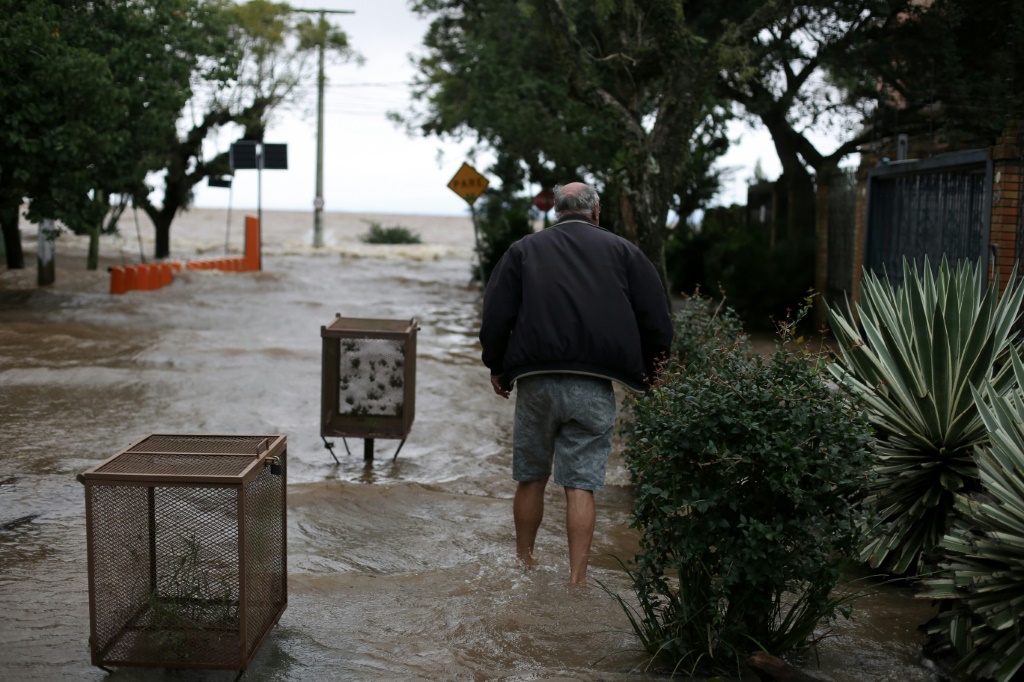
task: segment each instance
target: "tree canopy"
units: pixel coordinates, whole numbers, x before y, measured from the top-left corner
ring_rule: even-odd
[[[547,183],[580,177],[597,182],[613,228],[637,242],[656,264],[660,264],[666,212],[671,207],[684,216],[717,187],[709,166],[727,145],[720,125],[728,116],[741,115],[765,127],[772,135],[790,191],[787,235],[792,238],[815,239],[815,190],[848,154],[895,132],[975,130],[983,143],[1003,126],[1007,113],[1021,110],[1020,87],[1011,79],[1022,59],[1013,46],[1024,12],[1014,11],[1012,0],[998,0],[980,7],[969,0],[839,0],[710,2],[702,0],[517,0],[417,0],[412,8],[431,21],[414,93],[421,107],[403,119],[424,134],[474,136],[497,152],[506,181]],[[823,152],[812,140],[823,133],[833,136],[836,147]],[[980,121],[977,113],[986,107],[991,114]]]
[[[339,59],[362,59],[349,45],[346,33],[322,19],[316,20],[294,13],[287,4],[260,0],[252,0],[244,5],[225,5],[222,14],[227,23],[226,39],[239,50],[238,60],[225,82],[194,81],[193,96],[180,118],[177,134],[165,143],[158,175],[151,185],[134,195],[134,200],[149,216],[156,228],[156,258],[170,256],[170,227],[175,217],[192,203],[194,187],[207,178],[228,173],[228,151],[212,143],[212,139],[219,130],[238,130],[241,139],[262,141],[272,115],[281,105],[294,101],[298,86],[312,76],[315,66],[313,56],[322,47]]]
[[[293,13],[287,4],[256,0],[241,5],[225,0],[26,0],[0,0],[6,23],[0,46],[0,102],[4,125],[0,127],[0,222],[8,245],[17,244],[17,207],[28,200],[30,219],[56,218],[74,232],[91,236],[89,265],[96,267],[99,235],[108,215],[108,231],[129,201],[146,211],[156,226],[156,257],[170,254],[169,231],[174,217],[191,203],[193,187],[210,175],[227,173],[227,153],[209,142],[213,132],[234,125],[245,139],[261,140],[273,110],[294,98],[296,86],[312,75],[311,56],[322,47],[344,58],[356,58],[344,32],[324,21]],[[150,197],[158,179],[160,199]]]
[[[214,38],[221,4],[196,0],[147,0],[137,3],[70,0],[30,0],[26,2],[1,1],[9,20],[0,57],[0,68],[9,75],[0,85],[0,107],[5,113],[5,124],[0,133],[0,205],[7,214],[28,199],[30,219],[56,218],[76,233],[91,235],[90,267],[96,267],[97,238],[112,195],[127,196],[139,190],[147,174],[157,167],[161,148],[173,133],[182,108],[190,95],[193,75],[222,73],[231,66],[231,46]]]

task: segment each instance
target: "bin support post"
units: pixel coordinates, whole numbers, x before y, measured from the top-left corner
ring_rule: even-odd
[[[368,462],[372,462],[374,459],[374,438],[368,438],[364,440],[364,461]]]

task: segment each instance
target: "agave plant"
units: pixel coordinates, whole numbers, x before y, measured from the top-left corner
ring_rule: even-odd
[[[899,574],[919,573],[924,559],[945,536],[955,492],[970,493],[979,490],[977,467],[972,456],[976,447],[987,443],[988,434],[980,416],[972,388],[1002,395],[1014,384],[1008,358],[1024,291],[1013,276],[1001,298],[994,287],[986,287],[979,264],[960,263],[953,271],[944,257],[935,275],[926,258],[922,270],[904,259],[903,285],[897,287],[865,270],[857,318],[847,303],[845,312],[827,306],[831,327],[838,343],[838,356],[830,368],[837,381],[862,397],[867,405],[878,440],[877,478],[867,499],[879,518],[861,558],[871,565]]]
[[[940,564],[939,576],[924,581],[929,590],[924,596],[951,601],[952,608],[942,611],[926,628],[929,634],[945,634],[959,656],[958,669],[973,677],[1008,682],[1024,667],[1024,473],[1024,397],[1018,389],[1005,396],[993,396],[991,408],[985,405],[980,394],[975,395],[982,418],[990,434],[991,446],[978,448],[977,458],[983,494],[978,496],[957,495],[956,506],[961,515],[941,544],[949,559]],[[1024,366],[1015,351],[1011,360],[1017,381],[1024,382]]]

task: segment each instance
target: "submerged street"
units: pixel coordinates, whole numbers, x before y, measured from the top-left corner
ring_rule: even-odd
[[[309,248],[307,214],[265,215],[263,273],[188,272],[163,289],[110,296],[105,271],[87,273],[78,243],[58,243],[58,284],[36,289],[33,272],[0,271],[0,429],[4,436],[0,485],[0,676],[7,680],[106,679],[107,673],[90,665],[84,493],[75,476],[147,434],[285,434],[288,454],[288,608],[253,660],[246,680],[577,680],[664,679],[659,674],[636,672],[646,661],[619,606],[596,585],[584,594],[568,593],[562,490],[549,485],[545,520],[538,539],[539,570],[525,575],[514,564],[510,443],[514,402],[495,398],[478,355],[479,289],[470,284],[473,230],[466,218],[408,217],[405,222],[422,235],[423,245],[370,247],[356,238],[367,226],[355,218],[328,216],[326,249]],[[400,455],[391,461],[398,441],[377,440],[375,462],[364,464],[362,441],[333,439],[337,465],[320,437],[321,328],[337,314],[419,322],[415,422]],[[931,615],[931,606],[891,587],[856,603],[854,617],[809,655],[803,669],[832,682],[914,682],[934,679],[919,663],[920,639],[914,629]],[[613,452],[605,492],[599,494],[591,577],[630,600],[630,587],[615,559],[628,560],[636,551],[636,533],[629,529],[629,479],[619,452]],[[190,257],[224,247],[222,212],[185,214],[171,237],[177,256]],[[233,679],[234,673],[119,668],[112,679]],[[138,261],[121,242],[104,247],[102,266]]]

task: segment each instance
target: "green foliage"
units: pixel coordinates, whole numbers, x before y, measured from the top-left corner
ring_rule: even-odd
[[[975,679],[993,679],[997,682],[1010,682],[1024,666],[1024,648],[1021,631],[1024,626],[1024,395],[1019,387],[1024,385],[1024,366],[1016,352],[1011,351],[1012,364],[1018,388],[1001,397],[989,386],[992,405],[987,405],[979,392],[974,391],[978,410],[989,433],[991,444],[976,451],[982,494],[956,496],[956,509],[960,514],[941,543],[948,557],[939,563],[940,573],[923,581],[929,592],[921,596],[941,600],[947,607],[925,628],[929,633],[943,635],[960,658],[957,669]]]
[[[146,604],[149,608],[142,636],[150,635],[164,656],[170,654],[180,661],[194,661],[197,651],[209,650],[212,642],[220,638],[222,646],[232,646],[231,634],[237,631],[239,620],[239,606],[236,580],[223,576],[215,577],[214,566],[204,554],[202,545],[193,535],[182,539],[166,572],[161,575],[155,589],[148,592]],[[137,554],[136,561],[143,560]]]
[[[134,203],[145,211],[156,228],[155,256],[161,259],[170,255],[170,227],[177,214],[192,203],[194,187],[208,177],[228,173],[228,151],[209,142],[225,129],[242,128],[241,139],[261,141],[272,116],[283,104],[298,102],[301,84],[314,77],[321,45],[335,60],[362,60],[350,46],[345,33],[326,22],[312,20],[306,15],[293,12],[288,4],[257,0],[237,4],[223,0],[207,0],[204,4],[212,8],[206,26],[210,45],[207,60],[220,68],[194,73],[188,119],[184,119],[177,133],[166,140],[158,178],[162,185],[144,187],[133,195]]]
[[[530,181],[546,186],[582,178],[596,182],[604,198],[602,217],[608,227],[637,243],[664,277],[663,246],[668,209],[677,208],[685,217],[714,194],[718,178],[708,169],[725,150],[723,120],[728,110],[713,93],[715,74],[740,62],[745,54],[740,48],[759,32],[757,21],[743,23],[751,13],[765,15],[779,12],[775,5],[749,1],[715,6],[696,4],[683,13],[675,0],[592,3],[527,0],[519,2],[452,0],[416,0],[412,9],[432,22],[425,39],[426,55],[417,62],[420,74],[414,91],[423,108],[406,117],[410,125],[430,135],[472,136],[527,168]],[[502,176],[510,188],[519,180]]]
[[[747,336],[737,315],[730,307],[725,307],[725,300],[715,301],[697,291],[691,296],[685,297],[673,317],[675,332],[672,342],[671,354],[675,357],[680,365],[703,370],[710,366],[713,355],[716,349],[735,346],[740,352],[749,353],[750,349]]]
[[[1,6],[9,31],[0,54],[0,70],[12,76],[0,83],[0,108],[6,112],[5,130],[0,133],[0,204],[15,207],[28,198],[30,219],[57,218],[77,234],[89,234],[92,239],[89,267],[95,267],[96,240],[114,195],[124,197],[140,190],[148,173],[160,168],[169,139],[173,139],[180,112],[190,96],[193,73],[214,73],[230,60],[230,50],[222,51],[215,60],[204,60],[211,50],[227,47],[211,39],[213,2],[198,0],[148,0],[134,3],[33,0]]]
[[[491,273],[509,247],[516,241],[534,231],[531,222],[533,214],[532,200],[528,197],[519,197],[500,191],[486,190],[475,204],[479,237],[479,254],[484,280],[488,281]],[[478,267],[474,267],[473,276],[478,280],[480,275]]]
[[[707,209],[699,226],[678,226],[665,244],[666,266],[673,291],[691,292],[698,288],[719,297],[726,297],[748,330],[771,330],[775,324],[771,320],[783,317],[792,301],[801,299],[813,285],[814,273],[813,266],[814,244],[809,240],[780,240],[773,244],[767,230],[758,225],[748,225],[745,206],[734,205]]]
[[[812,240],[780,241],[773,248],[752,231],[734,234],[712,246],[705,255],[705,269],[709,291],[726,296],[749,328],[762,330],[771,328],[773,319],[782,318],[790,302],[802,298],[813,286],[814,270],[813,261],[814,245]]]
[[[1008,358],[1024,291],[1014,275],[1001,299],[995,287],[987,287],[979,264],[960,263],[952,270],[944,258],[935,275],[926,258],[923,271],[904,260],[903,286],[895,287],[870,271],[864,274],[858,313],[828,308],[829,320],[838,344],[838,359],[829,367],[838,381],[866,401],[879,439],[878,476],[867,502],[879,512],[879,524],[861,557],[896,574],[917,573],[946,533],[955,494],[971,495],[980,491],[977,468],[972,453],[989,440],[974,391],[1003,395],[1014,384]]]
[[[421,239],[419,235],[408,228],[399,225],[384,227],[381,223],[374,221],[366,221],[369,227],[367,232],[359,236],[360,241],[370,244],[417,244],[421,243]]]
[[[844,393],[830,388],[823,374],[823,351],[810,351],[794,341],[791,334],[802,312],[780,325],[780,347],[770,358],[750,357],[743,344],[716,334],[700,363],[669,362],[651,392],[633,400],[633,422],[627,435],[626,462],[636,487],[631,524],[641,531],[640,552],[629,567],[639,606],[630,616],[645,651],[675,670],[736,668],[741,657],[759,647],[777,655],[812,640],[819,624],[841,613],[845,598],[832,593],[842,574],[843,558],[856,552],[862,541],[866,513],[855,504],[865,493],[872,455],[870,427],[860,408]],[[690,333],[689,318],[681,320],[680,334]]]

